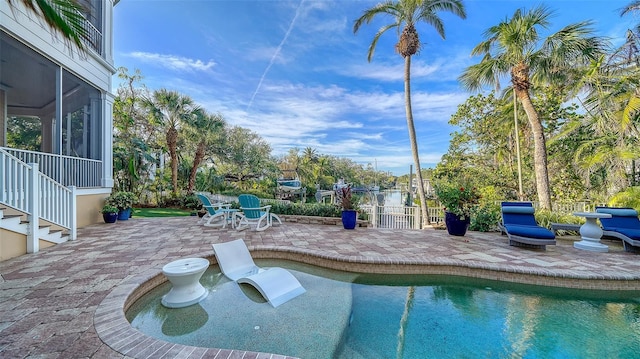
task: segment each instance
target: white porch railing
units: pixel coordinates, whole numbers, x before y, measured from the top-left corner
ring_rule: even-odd
[[[27,232],[27,251],[32,254],[39,250],[38,242],[39,220],[42,219],[68,230],[70,239],[76,240],[76,192],[75,187],[65,187],[40,172],[38,163],[26,163],[0,148],[0,203],[16,209],[27,214],[29,225]]]
[[[0,148],[25,163],[38,163],[41,172],[47,176],[65,186],[74,186],[83,188],[90,187],[100,187],[102,176],[102,161],[76,157],[60,155],[2,147]]]

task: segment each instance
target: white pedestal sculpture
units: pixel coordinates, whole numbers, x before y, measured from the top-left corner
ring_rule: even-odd
[[[603,234],[603,231],[597,222],[597,218],[611,218],[611,214],[586,212],[572,213],[576,216],[586,217],[586,222],[580,227],[581,241],[574,243],[574,247],[580,249],[597,252],[608,252],[608,248],[609,247],[599,242]]]
[[[187,258],[168,263],[163,268],[163,272],[172,285],[171,290],[162,299],[162,304],[167,307],[172,308],[179,308],[188,306],[199,302],[207,296],[207,290],[200,284],[199,280],[209,266],[209,260],[202,258]]]

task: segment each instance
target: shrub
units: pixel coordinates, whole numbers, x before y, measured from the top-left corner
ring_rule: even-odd
[[[107,204],[105,204],[102,209],[101,212],[101,213],[106,214],[114,213],[118,213],[119,211],[117,207]]]
[[[485,202],[472,210],[471,219],[469,230],[485,232],[497,230],[498,223],[501,219],[500,206],[494,203]]]
[[[614,195],[608,203],[609,206],[618,207],[630,207],[640,211],[640,186],[636,186],[634,187],[630,187]]]
[[[341,217],[341,212],[338,207],[330,204],[313,203],[309,204],[299,203],[290,203],[276,202],[271,204],[271,212],[284,215],[302,215],[307,216],[330,217]]]
[[[202,208],[202,204],[201,202],[195,194],[189,194],[181,198],[181,202],[180,204],[182,208],[185,208],[193,210],[198,210]]]
[[[583,224],[585,222],[584,218],[578,217],[571,214],[565,214],[557,212],[553,212],[548,210],[542,209],[538,209],[535,213],[535,217],[538,224],[543,227],[551,229],[551,223]]]
[[[106,200],[106,204],[116,207],[120,210],[124,210],[128,209],[132,207],[136,199],[135,195],[131,192],[120,191],[122,192],[116,192],[111,194]]]

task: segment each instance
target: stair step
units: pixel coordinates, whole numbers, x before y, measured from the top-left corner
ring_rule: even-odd
[[[26,234],[26,226],[22,222],[22,215],[5,215],[0,219],[1,227],[2,228],[13,231],[19,233]]]
[[[5,215],[0,217],[0,228],[14,232],[26,235],[29,221],[23,220],[23,215]],[[38,238],[50,242],[58,244],[65,242],[69,240],[69,235],[61,230],[52,230],[50,225],[41,225],[38,229]]]
[[[52,230],[45,236],[43,236],[39,237],[43,240],[54,243],[59,244],[65,242],[69,240],[69,238],[68,234],[66,234],[61,230]]]

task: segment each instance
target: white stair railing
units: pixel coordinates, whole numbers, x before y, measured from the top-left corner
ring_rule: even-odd
[[[38,163],[26,163],[0,148],[0,203],[26,213],[29,221],[29,227],[27,231],[27,253],[34,253],[39,250],[38,239],[39,220],[42,219],[66,229],[71,240],[76,240],[76,192],[75,187],[65,187],[40,172]]]

